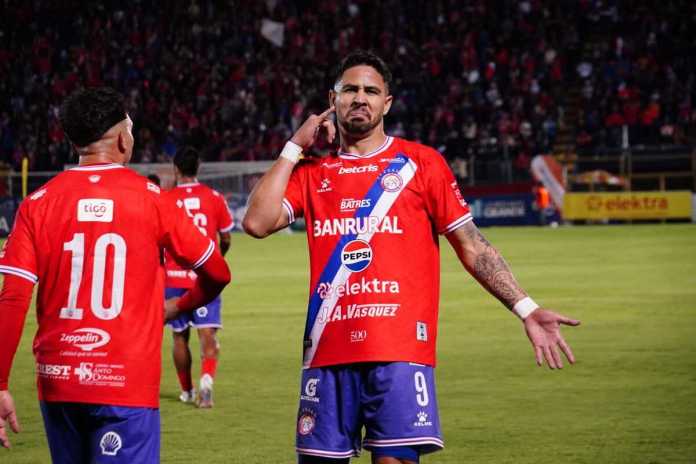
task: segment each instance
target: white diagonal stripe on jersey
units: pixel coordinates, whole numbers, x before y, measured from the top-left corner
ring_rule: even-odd
[[[203,255],[192,265],[192,269],[195,269],[203,265],[209,258],[212,254],[215,248],[215,244],[211,239],[208,247]]]
[[[441,231],[440,234],[447,234],[451,232],[472,220],[473,216],[469,213],[461,217],[447,225],[444,230]]]
[[[398,172],[403,182],[402,187],[398,191],[392,192],[383,191],[376,203],[370,215],[379,218],[378,224],[382,221],[399,196],[405,189],[407,185],[413,178],[417,169],[416,164],[410,159]],[[318,348],[320,339],[324,330],[326,324],[335,309],[339,297],[334,294],[326,301],[322,303],[322,307],[329,308],[323,313],[327,316],[320,321],[316,319],[310,333],[311,345],[305,352],[303,367],[309,368]],[[344,285],[352,273],[347,267],[342,265],[331,283],[331,288],[338,288]],[[356,235],[356,240],[362,240],[369,243],[375,231]]]
[[[5,274],[9,274],[24,278],[25,279],[30,281],[34,284],[38,282],[38,277],[34,274],[26,270],[10,266],[0,265],[0,273]]]

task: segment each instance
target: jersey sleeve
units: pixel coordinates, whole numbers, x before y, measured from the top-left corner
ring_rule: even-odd
[[[218,193],[218,194],[214,197],[218,199],[218,216],[217,221],[219,228],[218,232],[224,233],[225,232],[230,232],[234,227],[234,220],[228,206],[226,201],[223,196]]]
[[[165,200],[160,200],[157,205],[160,216],[160,234],[159,243],[179,265],[185,268],[196,269],[206,262],[216,248],[213,241],[204,235],[194,226],[184,210]]]
[[[302,179],[303,179],[303,172],[306,168],[301,164],[296,166],[291,175],[285,193],[282,204],[288,215],[288,223],[292,224],[297,217],[301,217],[303,214],[304,207]]]
[[[431,217],[439,234],[447,234],[451,232],[472,220],[470,210],[462,195],[456,180],[445,160],[438,152],[433,151],[425,154],[427,158],[427,165],[424,171],[426,191],[426,204]]]
[[[35,284],[38,282],[38,271],[36,249],[32,233],[30,216],[27,199],[19,207],[12,230],[8,239],[0,252],[0,273],[16,275],[30,281]]]

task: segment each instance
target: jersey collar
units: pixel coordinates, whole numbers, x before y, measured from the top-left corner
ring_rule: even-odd
[[[98,164],[79,166],[70,169],[68,170],[75,171],[97,171],[104,170],[117,169],[124,168],[124,166],[119,164],[113,163],[100,163]]]
[[[344,159],[361,159],[370,158],[375,156],[383,152],[388,149],[391,145],[393,141],[393,137],[387,136],[383,144],[375,150],[369,153],[362,155],[348,152],[338,151],[338,155]]]
[[[199,185],[199,182],[197,181],[193,182],[192,182],[181,184],[177,184],[177,187],[180,188],[191,187]]]

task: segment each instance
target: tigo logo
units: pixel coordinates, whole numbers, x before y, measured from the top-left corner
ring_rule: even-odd
[[[112,199],[81,199],[78,203],[78,210],[77,214],[79,222],[113,222],[113,212],[114,208]]]
[[[371,262],[373,254],[369,243],[362,240],[353,240],[344,246],[341,253],[341,263],[353,272],[358,272],[367,268]]]

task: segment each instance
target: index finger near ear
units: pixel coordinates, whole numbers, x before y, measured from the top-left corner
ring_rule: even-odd
[[[333,106],[330,107],[318,116],[322,120],[327,118],[329,114],[330,114],[335,111],[335,107]]]

